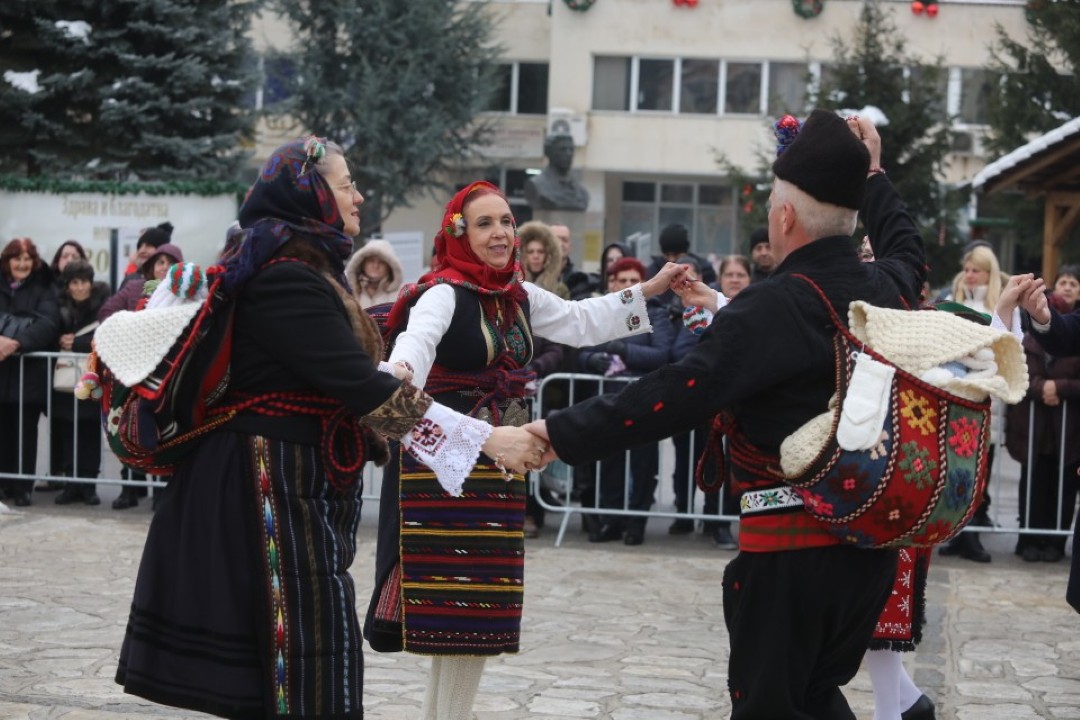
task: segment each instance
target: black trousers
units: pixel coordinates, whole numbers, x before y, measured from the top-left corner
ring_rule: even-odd
[[[42,410],[41,406],[33,404],[24,404],[21,409],[17,403],[0,403],[0,472],[11,473],[20,473],[20,445],[19,441],[20,421],[22,425],[22,455],[21,474],[35,474],[38,448],[38,420]],[[34,479],[22,480],[18,479],[0,478],[0,485],[9,495],[21,492],[32,493],[34,483]]]
[[[854,720],[855,716],[839,688],[855,676],[893,584],[898,554],[895,550],[866,550],[842,545],[793,551],[753,553],[741,552],[726,567],[723,584],[723,608],[731,645],[728,682],[732,703],[731,720]]]
[[[1034,458],[1033,473],[1027,464],[1022,464],[1019,488],[1019,524],[1021,528],[1046,529],[1068,528],[1073,518],[1078,489],[1077,464],[1067,464],[1062,475],[1063,487],[1059,489],[1059,455],[1036,454]],[[1030,545],[1037,547],[1052,546],[1064,551],[1066,540],[1065,536],[1025,534],[1020,533],[1016,548],[1021,549]],[[1030,519],[1027,499],[1029,479],[1031,484]]]

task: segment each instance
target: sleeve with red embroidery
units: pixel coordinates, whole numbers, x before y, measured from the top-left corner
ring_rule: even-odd
[[[400,440],[404,448],[433,471],[439,484],[452,496],[460,496],[464,481],[477,461],[484,443],[492,433],[493,427],[486,422],[472,418],[433,401],[430,396],[408,383],[402,383],[398,390],[387,401],[363,418],[364,423],[387,436]],[[387,363],[380,363],[378,370],[392,374],[392,367]]]

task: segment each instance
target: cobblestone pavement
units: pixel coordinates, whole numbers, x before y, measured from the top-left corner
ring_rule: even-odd
[[[670,537],[663,519],[651,521],[644,546],[589,545],[574,520],[562,548],[554,548],[552,528],[530,542],[522,654],[490,660],[477,703],[476,720],[611,718],[617,720],[685,720],[728,717],[729,705],[724,691],[727,645],[720,602],[722,569],[735,552],[719,550],[701,535]],[[32,508],[0,515],[0,719],[103,720],[206,717],[151,704],[123,693],[112,681],[150,511],[148,502],[122,513],[108,509],[116,487],[105,487],[100,508],[54,506],[50,495],[37,493]],[[1080,718],[1080,618],[1063,601],[1069,562],[1025,564],[1012,554],[1015,534],[999,534],[983,540],[995,558],[990,566],[936,556],[931,569],[925,638],[917,653],[906,658],[918,684],[938,703],[938,719],[961,720]],[[365,691],[367,716],[373,720],[411,720],[417,716],[426,672],[426,660],[403,654],[382,655],[368,651]],[[354,575],[362,603],[368,596],[373,574],[374,525],[371,506],[365,512]],[[845,691],[861,720],[874,715],[868,675],[861,673]]]

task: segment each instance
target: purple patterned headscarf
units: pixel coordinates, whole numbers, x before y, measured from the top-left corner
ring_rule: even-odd
[[[310,136],[291,141],[275,150],[263,167],[256,181],[249,191],[239,212],[239,222],[243,230],[243,239],[238,250],[224,261],[223,287],[230,294],[237,290],[289,240],[299,239],[322,251],[330,262],[339,283],[348,289],[344,273],[344,262],[353,252],[353,240],[343,232],[344,224],[333,190],[313,167],[326,153],[326,139]]]

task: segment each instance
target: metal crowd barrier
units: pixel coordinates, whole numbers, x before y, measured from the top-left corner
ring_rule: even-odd
[[[573,469],[558,461],[543,470],[530,473],[531,492],[536,502],[547,512],[561,516],[555,545],[561,544],[573,516],[586,514],[629,518],[687,520],[695,522],[738,521],[738,515],[705,513],[704,494],[694,488],[693,471],[695,463],[693,452],[696,438],[692,435],[687,447],[688,459],[687,496],[695,501],[683,512],[665,508],[672,507],[674,489],[671,481],[675,457],[674,445],[669,438],[658,443],[659,469],[652,507],[647,510],[630,508],[633,485],[631,450],[625,453],[621,507],[601,508],[600,462],[594,463],[592,496],[583,498],[575,491]],[[17,444],[17,472],[0,472],[0,479],[66,482],[124,486],[146,487],[150,493],[165,486],[165,479],[149,476],[144,480],[124,477],[124,469],[102,437],[98,477],[65,476],[51,465],[53,438],[48,420],[57,401],[73,403],[73,416],[77,417],[77,402],[73,394],[59,398],[50,391],[39,415],[34,420],[39,423],[38,449],[34,472],[28,472],[30,464],[22,451],[24,429],[21,412],[16,434],[0,438],[0,442]],[[1003,477],[1002,466],[1006,461],[1004,445],[997,445],[990,480],[992,527],[968,527],[964,531],[981,532],[1069,535],[1071,521],[1060,517],[1055,528],[1030,528],[1032,483],[1028,481],[1025,496],[1026,515],[1022,524],[1014,517],[1007,521],[1002,518],[1020,500],[1011,479]],[[545,377],[539,384],[532,406],[532,417],[537,420],[555,409],[573,404],[586,396],[619,391],[633,380],[578,373],[557,373]],[[19,357],[20,388],[19,405],[24,404],[25,361],[29,358],[45,358],[48,362],[48,388],[52,387],[54,366],[56,358],[85,357],[77,352],[39,352]],[[379,501],[381,488],[381,471],[369,463],[365,468],[363,501]],[[1080,483],[1080,478],[1065,477],[1065,448],[1058,447],[1058,508],[1065,496],[1067,483]],[[1034,409],[1029,410],[1028,468],[1033,467],[1035,458],[1034,429]],[[78,422],[72,422],[73,467],[78,468]],[[1063,400],[1061,437],[1065,436],[1068,402]],[[564,398],[554,400],[558,387]]]
[[[690,494],[694,483],[692,471],[688,480],[687,497],[694,497],[694,503],[684,512],[662,509],[665,505],[663,498],[671,483],[672,471],[661,462],[656,494],[660,496],[657,509],[643,510],[630,509],[629,503],[633,482],[631,474],[630,451],[626,451],[622,508],[599,508],[599,480],[597,480],[591,505],[575,498],[573,469],[560,462],[554,463],[544,470],[531,473],[533,499],[547,512],[561,515],[555,545],[561,545],[572,516],[586,514],[622,517],[681,519],[706,522],[717,521],[738,521],[738,515],[706,514],[703,510],[703,493]],[[1058,522],[1055,528],[1030,528],[1032,482],[1027,483],[1025,498],[1026,513],[1022,524],[1015,516],[1006,520],[1003,516],[1015,508],[1019,497],[1013,477],[1005,477],[1003,467],[1009,460],[1003,443],[995,446],[993,463],[990,469],[988,490],[991,496],[991,527],[968,525],[964,531],[1069,536],[1075,508],[1064,514],[1060,510],[1067,483],[1080,484],[1080,478],[1065,477],[1065,444],[1058,448]],[[548,400],[552,388],[559,382],[568,388],[566,405],[572,405],[580,395],[578,385],[585,383],[597,386],[597,393],[617,392],[631,380],[576,373],[558,373],[547,376],[539,383],[532,414],[534,419],[542,418],[555,409]],[[1029,410],[1029,426],[1027,467],[1032,469],[1034,460],[1034,405]],[[673,443],[669,439],[659,442],[661,457],[673,454]],[[1063,401],[1061,437],[1065,437],[1068,401]],[[694,442],[693,437],[688,448],[690,469],[695,467],[693,454]],[[560,501],[552,504],[546,497],[545,490],[552,492]],[[595,465],[595,476],[599,478],[600,465],[599,461]]]

